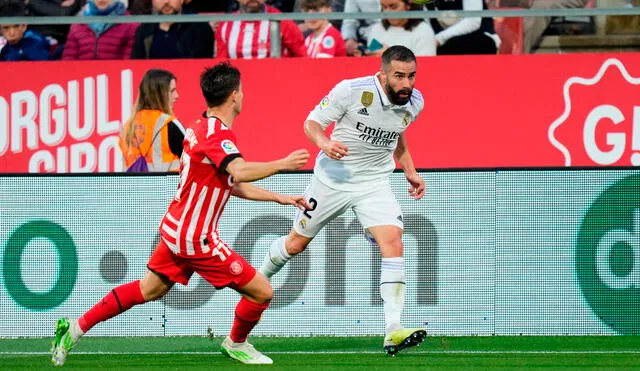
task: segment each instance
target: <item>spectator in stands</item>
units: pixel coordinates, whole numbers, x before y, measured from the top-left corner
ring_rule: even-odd
[[[75,16],[81,10],[84,0],[28,0],[26,2],[28,15],[33,16]],[[52,49],[58,50],[61,55],[63,45],[66,41],[70,29],[70,25],[34,25],[29,28],[38,32],[46,38],[49,39],[49,43],[53,46]],[[59,59],[59,55],[53,59]]]
[[[436,34],[435,36],[438,55],[481,54],[496,54],[500,44],[500,40],[495,32],[492,18],[467,17],[462,18],[450,17],[445,16],[435,19],[430,19],[431,25]],[[445,11],[458,11],[463,10],[467,11],[488,9],[483,0],[435,0],[426,6],[427,9]]]
[[[401,45],[407,47],[417,56],[432,56],[436,55],[436,47],[434,31],[431,26],[422,19],[384,19],[379,23],[373,25],[370,31],[367,44],[369,49],[364,51],[366,55],[379,56],[390,46],[397,45]],[[380,0],[382,12],[395,12],[415,10],[421,10],[423,6],[415,5],[408,0]],[[383,45],[379,49],[371,51],[371,47],[375,39],[376,43]]]
[[[138,25],[131,23],[116,24],[110,23],[93,23],[89,24],[72,24],[62,55],[62,60],[118,60],[130,58],[135,32]],[[87,4],[83,9],[82,16],[90,17],[97,16],[121,16],[128,13],[124,4],[116,0],[89,0]]]
[[[216,27],[216,57],[236,59],[266,58],[270,56],[271,38],[270,21],[264,20],[260,21],[230,21],[218,23]],[[306,53],[303,35],[294,22],[290,20],[280,21],[281,44],[282,56],[305,57]],[[266,0],[237,0],[240,6],[239,13],[281,13],[278,9],[265,4]]]
[[[49,43],[40,35],[36,32],[28,29],[26,24],[4,24],[0,26],[0,33],[6,42],[0,51],[0,61],[32,61],[49,60],[50,54]],[[6,2],[1,4],[0,11],[0,17],[5,17],[24,16],[25,10],[25,5],[21,2]]]
[[[305,46],[308,57],[315,58],[330,58],[336,56],[346,56],[346,48],[345,43],[340,33],[327,19],[323,20],[305,20],[308,29],[312,31],[305,39]],[[301,10],[304,12],[317,13],[315,12],[323,13],[332,12],[331,0],[301,0]]]
[[[539,43],[543,34],[551,22],[551,17],[524,17],[524,53],[530,53]],[[576,8],[581,8],[585,6],[587,0],[534,0],[531,6],[531,9],[553,9]]]
[[[342,22],[341,31],[342,35],[346,43],[347,54],[353,56],[358,56],[362,54],[358,47],[363,47],[369,38],[369,33],[373,25],[379,22],[379,20],[370,20],[360,21],[353,19],[346,19]],[[380,0],[346,0],[344,3],[344,12],[381,12]]]
[[[165,59],[188,58],[213,58],[214,43],[213,32],[209,24],[205,22],[191,23],[177,23],[163,22],[141,24],[136,33],[132,59]],[[184,0],[153,0],[154,10],[160,14],[165,15],[183,14],[183,6]]]

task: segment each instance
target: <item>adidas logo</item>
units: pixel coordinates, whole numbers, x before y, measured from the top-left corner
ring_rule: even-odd
[[[357,112],[357,113],[361,115],[369,116],[368,112],[366,108],[367,107],[364,107]]]

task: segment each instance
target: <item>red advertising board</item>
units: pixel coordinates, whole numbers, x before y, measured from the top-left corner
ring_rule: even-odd
[[[640,165],[640,53],[618,54],[522,55],[419,58],[416,86],[425,96],[425,111],[406,131],[416,167],[431,168],[627,165]],[[148,68],[166,68],[178,77],[179,99],[175,108],[178,118],[185,123],[198,117],[206,109],[199,91],[198,78],[203,68],[216,62],[211,60],[176,60],[170,61],[47,62],[3,63],[0,72],[0,172],[88,172],[121,170],[120,154],[116,144],[120,127],[129,116],[139,80]],[[338,58],[330,60],[282,59],[233,62],[243,73],[244,107],[234,126],[241,151],[250,160],[269,160],[282,157],[292,150],[303,147],[317,151],[305,137],[302,125],[308,113],[336,83],[343,79],[373,74],[379,69],[379,60],[371,58]]]

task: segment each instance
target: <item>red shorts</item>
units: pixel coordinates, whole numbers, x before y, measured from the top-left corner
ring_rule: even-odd
[[[236,290],[243,287],[251,281],[256,276],[256,270],[241,256],[229,248],[230,253],[223,262],[218,256],[191,258],[175,255],[161,239],[151,256],[147,265],[150,270],[175,282],[182,284],[186,286],[194,271],[211,284],[218,289],[226,287],[230,287]]]

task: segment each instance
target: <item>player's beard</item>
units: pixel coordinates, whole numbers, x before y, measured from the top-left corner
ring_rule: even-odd
[[[406,88],[407,89],[402,89],[398,91],[394,91],[387,81],[385,88],[390,101],[395,105],[404,105],[408,103],[410,98],[412,94],[412,89]],[[406,98],[399,96],[403,93],[406,93]]]

